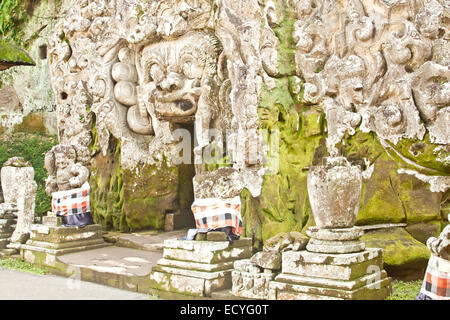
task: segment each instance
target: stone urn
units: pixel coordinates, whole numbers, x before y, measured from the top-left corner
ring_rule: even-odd
[[[343,157],[328,157],[325,165],[315,166],[310,169],[307,179],[308,194],[316,226],[320,229],[352,228],[355,223],[360,201],[362,182],[362,176],[360,166],[353,166]]]

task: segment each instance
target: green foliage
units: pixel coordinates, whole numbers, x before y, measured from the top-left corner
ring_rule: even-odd
[[[393,291],[392,294],[385,300],[415,300],[415,298],[419,293],[423,282],[422,280],[419,280],[415,281],[411,281],[407,282],[401,281],[393,281],[392,286]]]
[[[35,180],[37,184],[36,206],[35,209],[36,215],[42,216],[45,213],[51,209],[51,197],[45,193],[45,181],[47,174],[44,164],[45,153],[58,143],[56,136],[47,136],[40,134],[28,134],[18,133],[11,136],[5,136],[0,137],[0,164],[2,164],[8,159],[15,156],[19,156],[30,162],[34,169]]]
[[[17,26],[27,21],[29,17],[26,10],[26,6],[28,1],[24,0],[2,0],[0,3],[0,31],[3,36],[10,40],[18,45],[24,45],[24,32],[19,28]]]
[[[34,265],[24,261],[20,259],[7,258],[5,259],[0,259],[0,267],[3,268],[20,271],[37,274],[42,275],[48,274],[49,273],[45,270]]]

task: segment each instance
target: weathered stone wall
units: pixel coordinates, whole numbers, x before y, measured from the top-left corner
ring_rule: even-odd
[[[184,168],[176,161],[179,150],[177,129],[188,128],[197,132],[197,142],[191,153],[196,161],[213,144],[203,130],[213,128],[227,135],[224,144],[229,153],[219,153],[219,164],[195,164],[196,177],[193,188],[196,194],[223,197],[241,195],[245,235],[254,237],[256,247],[279,232],[300,231],[313,224],[306,185],[308,167],[320,163],[323,156],[340,154],[362,167],[364,179],[357,226],[384,223],[407,223],[400,236],[420,247],[429,236],[440,234],[448,215],[449,159],[449,59],[448,45],[449,9],[443,0],[394,1],[374,0],[292,0],[258,1],[204,0],[116,1],[74,1],[69,11],[60,10],[59,15],[64,16],[49,39],[50,76],[54,92],[59,139],[61,144],[79,144],[90,147],[92,202],[94,217],[107,228],[125,231],[164,227],[164,213],[180,210],[193,187],[186,188]],[[204,179],[214,182],[215,188],[202,191]],[[250,161],[254,149],[261,151],[263,156]]]
[[[58,20],[64,18],[63,12],[73,1],[47,0],[34,1],[26,6],[29,10],[27,14],[29,18],[24,24],[15,27],[24,32],[22,42],[26,44],[25,49],[37,65],[33,67],[14,67],[0,73],[1,86],[0,91],[0,132],[39,132],[45,134],[56,134],[57,130],[54,93],[51,86],[49,74],[49,60],[46,55],[49,36],[54,31],[54,27]]]

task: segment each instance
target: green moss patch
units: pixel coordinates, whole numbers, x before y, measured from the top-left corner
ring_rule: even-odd
[[[414,300],[420,292],[422,286],[423,280],[409,281],[400,281],[396,280],[392,282],[392,294],[385,300]]]
[[[45,180],[47,177],[47,172],[44,165],[44,159],[45,155],[52,147],[58,143],[56,136],[48,136],[37,133],[17,133],[12,135],[5,135],[0,137],[0,164],[2,164],[8,159],[15,156],[22,157],[32,165],[34,169],[34,178],[37,184],[36,205],[35,209],[36,215],[41,216],[51,209],[51,197],[46,194],[45,189]]]
[[[0,63],[2,64],[14,66],[12,65],[35,65],[35,62],[33,60],[25,51],[18,47],[9,43],[2,39],[0,39]]]
[[[7,269],[19,271],[31,273],[43,275],[48,274],[48,272],[44,269],[27,262],[24,261],[20,259],[8,258],[4,259],[0,259],[0,268],[5,268]]]
[[[423,277],[430,255],[428,248],[422,243],[415,239],[406,231],[402,228],[396,228],[394,229],[383,229],[369,232],[362,236],[360,240],[366,243],[366,247],[375,248],[382,248],[384,252],[383,255],[384,265],[386,270],[390,276],[405,279],[418,279]]]

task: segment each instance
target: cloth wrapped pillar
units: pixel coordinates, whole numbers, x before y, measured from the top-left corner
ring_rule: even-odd
[[[60,191],[52,193],[52,213],[63,218],[63,225],[70,226],[77,226],[81,227],[95,223],[90,212],[90,202],[89,195],[90,187],[88,182],[86,182],[79,188],[64,191]]]

